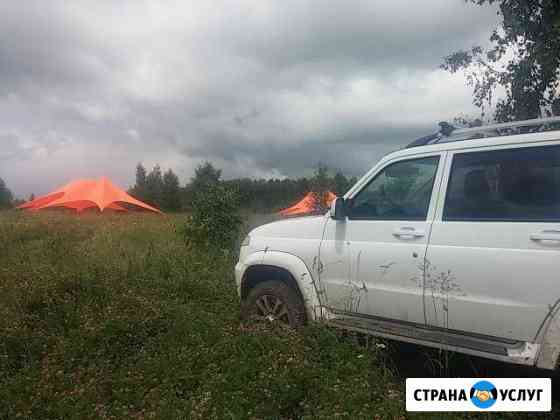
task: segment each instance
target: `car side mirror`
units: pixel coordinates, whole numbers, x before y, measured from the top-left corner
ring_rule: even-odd
[[[330,217],[335,220],[345,220],[346,218],[346,207],[344,198],[340,197],[336,197],[331,204],[330,213]]]

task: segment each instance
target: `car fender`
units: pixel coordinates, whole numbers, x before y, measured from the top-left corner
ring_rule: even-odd
[[[241,266],[237,268],[240,288],[245,278],[245,274],[248,268],[259,265],[265,265],[277,267],[285,270],[290,273],[295,281],[304,300],[307,315],[309,320],[315,320],[324,319],[328,313],[322,303],[315,278],[310,270],[302,259],[292,254],[280,251],[260,250],[247,255]]]

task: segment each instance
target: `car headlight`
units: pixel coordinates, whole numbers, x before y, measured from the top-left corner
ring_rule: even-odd
[[[242,248],[244,246],[249,246],[250,242],[250,237],[248,234],[243,240],[241,244]]]

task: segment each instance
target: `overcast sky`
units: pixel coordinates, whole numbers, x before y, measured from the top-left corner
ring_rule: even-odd
[[[218,1],[154,0],[21,0],[0,2],[0,175],[17,196],[45,193],[75,178],[107,175],[124,188],[134,183],[134,167],[140,160],[149,170],[155,163],[174,170],[185,183],[198,163],[208,159],[222,169],[225,177],[297,176],[309,173],[319,160],[350,175],[361,175],[382,155],[434,130],[439,120],[451,120],[455,115],[476,113],[462,75],[452,76],[438,69],[442,57],[458,49],[485,42],[498,21],[494,9],[467,4],[462,0],[371,0],[367,1],[245,0]]]

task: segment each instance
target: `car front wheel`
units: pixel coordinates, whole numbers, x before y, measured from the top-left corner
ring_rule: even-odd
[[[276,323],[294,328],[302,327],[305,322],[305,308],[301,298],[295,290],[284,283],[279,281],[265,281],[252,288],[242,305],[241,311],[243,320],[254,320],[272,323]]]

